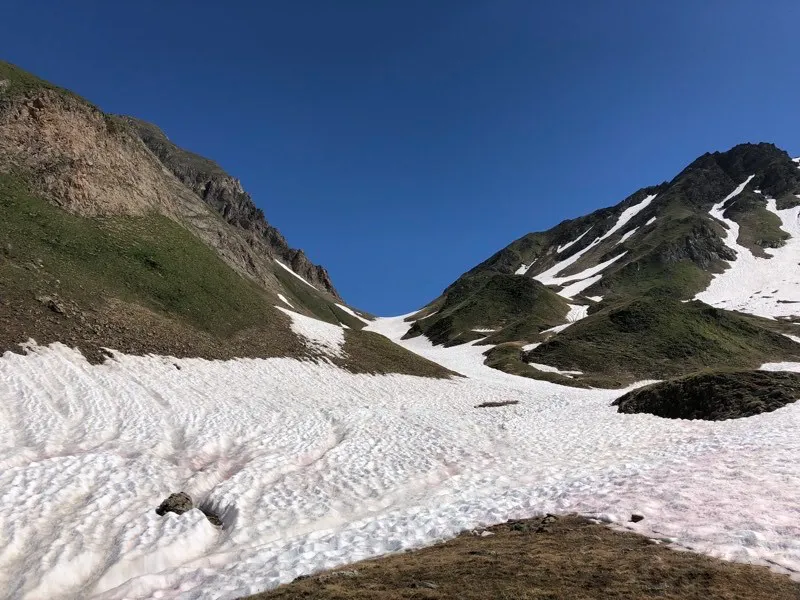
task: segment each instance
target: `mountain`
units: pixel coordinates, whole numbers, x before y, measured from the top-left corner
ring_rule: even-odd
[[[40,344],[61,341],[81,349],[91,360],[103,360],[108,348],[129,353],[215,358],[285,356],[326,356],[356,371],[394,371],[441,375],[445,371],[375,334],[360,331],[371,319],[344,304],[325,269],[312,263],[301,250],[292,249],[236,179],[210,160],[175,146],[157,126],[132,118],[107,114],[87,101],[7,63],[0,63],[0,203],[4,217],[0,226],[0,277],[3,283],[0,310],[0,349],[12,351],[31,338]],[[334,336],[338,345],[320,343],[308,321],[333,328],[318,335]]]
[[[621,385],[645,378],[662,378],[686,374],[699,369],[730,366],[755,368],[768,360],[796,360],[800,347],[786,335],[796,331],[791,323],[800,322],[800,223],[800,164],[773,144],[741,144],[727,151],[703,154],[670,181],[639,190],[615,206],[563,222],[546,231],[526,234],[464,274],[409,320],[408,338],[424,334],[433,344],[455,345],[468,342],[491,346],[486,363],[513,373],[576,385]]]
[[[797,585],[756,565],[800,574],[796,499],[800,377],[798,319],[800,243],[798,163],[770,144],[749,144],[698,158],[672,181],[642,190],[614,206],[517,240],[465,274],[415,315],[377,319],[344,304],[326,270],[289,245],[235,178],[212,161],[174,145],[156,125],[111,113],[6,63],[0,63],[0,485],[0,596],[11,598],[93,599],[175,597],[230,600],[298,581],[274,593],[376,596],[448,597],[465,587],[463,573],[483,554],[486,567],[475,575],[474,597],[527,597],[533,589],[550,597],[574,597],[577,590],[629,597],[698,594],[797,598]],[[546,582],[536,556],[528,578],[520,578],[520,553],[538,550],[554,575]],[[307,578],[313,573],[389,552],[402,561],[371,562]],[[449,537],[438,549],[404,553]],[[674,545],[717,557],[673,552]]]

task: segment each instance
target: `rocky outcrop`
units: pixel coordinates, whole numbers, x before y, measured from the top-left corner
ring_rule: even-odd
[[[252,234],[266,246],[266,251],[272,256],[291,266],[294,271],[315,285],[339,298],[327,272],[323,267],[313,264],[301,250],[291,248],[281,233],[268,223],[262,210],[257,207],[250,196],[243,188],[239,180],[229,175],[215,162],[181,148],[172,143],[163,132],[153,124],[130,117],[121,117],[169,171],[232,225]]]
[[[218,170],[203,186],[213,181],[204,197],[195,190],[206,175],[196,177],[196,184],[184,173],[187,184],[165,167],[126,120],[106,114],[79,97],[29,78],[22,87],[17,79],[0,91],[0,173],[22,173],[31,187],[68,211],[84,216],[97,217],[138,216],[153,212],[165,215],[186,227],[216,251],[224,261],[241,274],[255,280],[264,287],[278,291],[284,289],[274,275],[274,257],[283,260],[320,289],[338,297],[325,270],[312,264],[301,251],[290,249],[279,232],[267,224],[237,181]],[[197,156],[198,164],[214,164]],[[219,211],[225,216],[228,224],[218,218]]]

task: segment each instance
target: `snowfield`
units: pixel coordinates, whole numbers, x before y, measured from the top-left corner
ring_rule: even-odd
[[[232,598],[269,588],[303,574],[384,553],[424,545],[471,527],[552,511],[573,511],[593,515],[713,556],[770,565],[800,575],[800,462],[800,403],[758,417],[719,423],[666,420],[644,415],[620,415],[609,404],[621,391],[579,390],[512,376],[481,365],[484,347],[468,345],[442,350],[420,336],[402,344],[470,376],[448,380],[350,374],[330,364],[285,359],[214,361],[117,355],[102,365],[90,366],[81,355],[64,346],[30,347],[27,356],[5,353],[0,362],[0,588],[10,599]],[[220,514],[225,526],[218,530],[197,510],[158,517],[153,510],[169,493],[181,490]],[[369,328],[397,339],[409,326],[400,318],[376,320]],[[315,328],[292,315],[301,335],[334,344],[327,325]],[[518,405],[489,409],[473,408],[482,401],[519,400]],[[647,517],[636,525],[625,523],[633,511]]]

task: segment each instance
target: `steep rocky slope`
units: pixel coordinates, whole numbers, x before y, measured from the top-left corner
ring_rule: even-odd
[[[302,251],[290,248],[283,235],[266,221],[263,211],[256,207],[250,195],[243,189],[239,180],[229,175],[211,160],[180,148],[171,142],[157,126],[131,117],[122,117],[163,164],[185,185],[200,197],[229,223],[244,231],[252,244],[263,252],[282,261],[309,282],[340,299],[324,267],[312,264]]]
[[[270,226],[238,183],[212,162],[171,145],[155,126],[106,114],[86,100],[0,61],[0,207],[5,215],[0,225],[0,279],[0,350],[14,349],[31,338],[42,344],[61,341],[80,348],[92,359],[101,360],[107,347],[135,354],[151,353],[214,358],[241,356],[307,356],[316,354],[298,335],[297,319],[308,316],[345,328],[346,349],[333,359],[355,370],[444,374],[444,370],[411,354],[376,335],[359,331],[368,320],[342,303],[325,269],[310,262],[301,251],[291,249],[276,228]]]

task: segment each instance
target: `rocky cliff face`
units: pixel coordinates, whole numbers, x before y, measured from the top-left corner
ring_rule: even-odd
[[[152,124],[129,117],[122,118],[169,171],[232,225],[251,234],[254,242],[270,255],[291,266],[294,271],[309,281],[337,298],[340,298],[327,272],[323,267],[313,264],[301,250],[290,248],[282,234],[268,223],[262,210],[256,207],[251,197],[243,188],[239,180],[229,175],[215,162],[180,148],[171,142],[159,128]]]
[[[275,291],[284,289],[275,275],[274,258],[283,261],[322,291],[340,299],[325,269],[311,263],[301,251],[290,248],[279,231],[269,225],[238,181],[228,175],[213,162],[174,147],[156,127],[149,125],[149,135],[140,134],[144,126],[133,126],[137,122],[106,114],[82,98],[47,83],[11,65],[0,62],[0,104],[0,172],[22,174],[32,188],[70,212],[91,217],[138,216],[155,212],[179,222],[217,251],[221,258],[238,272]]]

